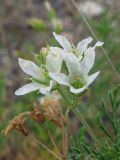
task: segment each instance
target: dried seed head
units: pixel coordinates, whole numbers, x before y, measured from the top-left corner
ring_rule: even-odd
[[[45,121],[45,117],[42,112],[43,111],[39,111],[41,110],[37,107],[37,104],[34,104],[34,109],[35,110],[31,111],[30,116],[35,120],[41,123],[43,123]]]
[[[45,107],[43,108],[46,113],[48,112],[48,113],[53,115],[56,116],[57,114],[57,116],[61,114],[61,110],[59,101],[51,97],[47,97],[44,99],[44,103],[42,105]]]
[[[52,122],[58,126],[60,127],[64,127],[66,125],[67,121],[66,115],[65,117],[63,114],[60,105],[60,101],[58,95],[56,96],[46,96],[43,98],[38,102],[34,104],[34,108],[33,111],[28,111],[21,113],[17,116],[12,119],[9,123],[5,130],[4,131],[4,135],[8,135],[11,131],[16,130],[27,136],[28,134],[28,129],[26,123],[25,123],[27,118],[31,118],[35,120],[40,123],[44,123],[47,119],[48,120]]]
[[[53,96],[47,96],[41,99],[40,102],[40,106],[42,106],[42,110],[45,117],[47,119],[51,121],[57,125],[57,126],[62,127],[60,126],[65,126],[66,124],[67,118],[63,115],[60,105],[60,99],[57,97],[58,95],[55,96],[55,94],[53,98]]]
[[[11,120],[8,125],[4,131],[4,135],[8,135],[11,131],[16,130],[20,132],[26,136],[28,135],[28,129],[25,123],[27,115],[28,117],[30,113],[31,112],[25,112],[18,115],[19,116],[13,117],[15,118]]]

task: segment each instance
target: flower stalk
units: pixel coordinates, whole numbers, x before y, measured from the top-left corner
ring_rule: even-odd
[[[40,145],[50,153],[57,159],[59,160],[63,160],[60,156],[55,153],[44,144],[39,140],[36,138],[34,137],[36,136],[32,136],[29,138],[35,140],[33,141],[39,144]]]
[[[70,105],[70,107],[75,114],[77,118],[78,116],[78,118],[87,131],[90,135],[95,144],[97,144],[99,147],[99,142],[95,135],[89,126],[85,119],[82,115],[79,110],[75,105],[77,104],[77,100],[78,100],[76,95],[74,98],[74,103],[72,104],[68,97],[64,92],[62,89],[62,88],[59,87],[58,90],[66,102],[66,103]]]
[[[91,129],[86,121],[81,113],[78,108],[75,108],[74,112],[76,116],[77,118],[78,116],[78,118],[82,124],[86,129],[87,131],[90,135],[95,144],[97,144],[97,146],[99,146],[99,142],[95,135]]]

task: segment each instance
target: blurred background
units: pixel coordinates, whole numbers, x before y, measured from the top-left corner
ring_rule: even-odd
[[[53,45],[58,45],[53,36],[52,33],[54,31],[63,35],[76,44],[81,40],[91,35],[88,29],[84,23],[80,15],[71,1],[72,0],[51,0],[47,1],[43,0],[0,0],[0,130],[3,130],[11,119],[15,116],[24,111],[31,110],[35,101],[39,98],[39,95],[35,93],[31,93],[27,95],[19,97],[14,95],[14,91],[26,82],[25,75],[21,70],[18,64],[17,58],[20,57],[33,60],[34,54],[39,54],[41,48],[48,44]],[[76,3],[79,9],[83,12],[92,28],[95,32],[99,40],[103,41],[106,52],[112,61],[116,69],[120,74],[120,61],[119,57],[120,51],[120,0],[94,0],[90,1],[84,0],[75,0]],[[115,75],[106,60],[101,50],[97,50],[96,55],[96,60],[94,68],[92,72],[99,70],[102,71],[100,75],[95,82],[95,83],[90,86],[90,90],[88,92],[81,100],[81,111],[88,121],[97,136],[102,136],[95,127],[95,121],[96,117],[94,116],[99,108],[99,102],[102,97],[106,97],[108,89],[113,89],[118,82]],[[31,139],[16,132],[13,132],[6,137],[0,132],[0,160],[25,160],[29,158],[29,160],[38,160],[54,159],[49,153]],[[55,149],[51,144],[45,129],[44,124],[39,124],[33,120],[29,120],[29,130],[33,133],[43,142],[53,150]],[[59,145],[61,145],[61,136],[60,129],[53,124],[49,123],[49,128],[52,133],[54,133],[54,137]],[[71,126],[74,126],[71,134],[75,134],[80,125],[72,113],[70,119]]]

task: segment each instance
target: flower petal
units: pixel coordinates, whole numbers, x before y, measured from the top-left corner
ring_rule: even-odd
[[[100,73],[100,71],[97,72],[91,75],[87,78],[87,81],[86,86],[89,86],[97,77]]]
[[[75,78],[76,76],[76,78],[80,76],[81,74],[81,65],[78,58],[72,53],[66,53],[64,57],[64,59],[66,62],[67,67],[70,74],[71,79],[72,77]]]
[[[89,85],[94,81],[99,74],[100,72],[99,71],[95,73],[88,77],[86,85],[85,85],[81,88],[79,88],[77,89],[72,86],[70,86],[70,91],[75,94],[77,94],[81,93],[85,90],[86,90]]]
[[[52,88],[54,84],[54,81],[52,79],[50,82],[50,86],[41,87],[40,90],[41,93],[45,95],[49,95]]]
[[[54,32],[53,33],[53,34],[55,38],[67,53],[68,52],[71,50],[71,45],[69,41],[68,42],[67,38],[61,35],[59,35]]]
[[[88,74],[89,70],[90,71],[94,64],[95,58],[95,48],[98,46],[102,46],[103,44],[103,42],[98,41],[93,47],[89,47],[85,52],[85,54],[82,62],[81,63],[81,68],[84,74]]]
[[[47,56],[46,57],[46,67],[49,72],[60,72],[61,71],[62,61],[62,56],[63,50],[58,47],[50,47],[50,50]]]
[[[64,85],[70,86],[69,85],[69,79],[65,74],[61,73],[49,73],[49,76],[59,84]]]
[[[79,51],[80,56],[87,48],[88,46],[92,41],[93,40],[92,37],[89,37],[83,40],[78,43],[77,48]]]
[[[20,58],[18,58],[18,61],[21,68],[25,73],[37,79],[43,80],[45,78],[42,72],[42,69],[34,63],[35,62],[30,61]]]
[[[103,42],[100,41],[96,42],[97,43],[93,46],[94,50],[96,47],[100,47],[105,43]]]
[[[89,70],[90,71],[94,64],[95,58],[95,50],[94,52],[93,47],[92,49],[91,47],[87,49],[85,53],[85,57],[83,59],[81,63],[81,67],[83,74],[88,74]]]
[[[88,86],[82,86],[84,87],[80,88],[77,89],[72,86],[70,88],[70,92],[75,93],[73,94],[78,94],[84,91],[87,87]]]
[[[15,95],[19,95],[17,96],[22,95],[23,95],[33,91],[38,90],[41,86],[41,85],[37,83],[32,82],[30,83],[29,83],[23,86],[17,90],[15,91]]]

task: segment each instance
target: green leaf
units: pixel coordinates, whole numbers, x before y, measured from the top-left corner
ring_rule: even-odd
[[[91,147],[83,143],[81,143],[82,146],[88,154],[91,153]]]
[[[101,108],[100,111],[101,109],[101,114],[104,116],[106,113],[106,111],[104,99],[101,100],[101,106],[100,104]]]
[[[104,99],[102,99],[101,102],[101,107],[100,111],[102,111],[98,113],[102,114],[100,115],[106,118],[111,124],[113,126],[114,126],[113,121],[109,115],[108,114],[106,110],[105,105]]]
[[[115,100],[113,92],[111,90],[109,91],[108,92],[108,96],[109,96],[112,108],[112,111],[115,112]]]
[[[98,126],[108,137],[112,139],[112,137],[108,131],[104,126],[100,117],[100,115],[101,114],[97,113],[97,120]]]
[[[115,109],[117,110],[120,105],[120,100],[118,100],[115,104]]]
[[[83,140],[85,131],[83,127],[81,127],[78,132],[78,139],[77,137],[78,141],[82,142],[81,141]]]
[[[117,96],[120,92],[120,85],[118,85],[113,91],[115,99]]]
[[[70,140],[71,146],[74,146],[75,148],[76,144],[74,140],[73,136],[70,136]]]

